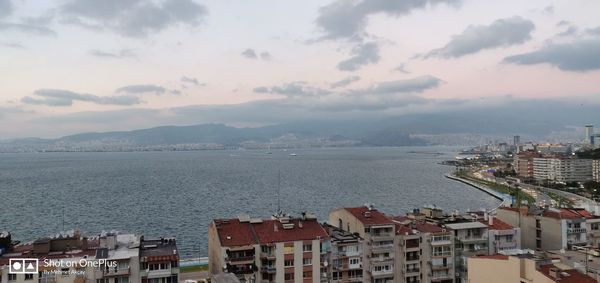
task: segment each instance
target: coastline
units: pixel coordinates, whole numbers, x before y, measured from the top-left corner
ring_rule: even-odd
[[[488,212],[492,212],[503,206],[509,206],[512,202],[512,198],[508,195],[503,194],[495,191],[487,187],[465,179],[459,177],[451,173],[447,173],[443,175],[449,179],[463,183],[475,188],[486,193],[491,196],[501,201],[501,202],[498,206],[494,208],[489,210]]]

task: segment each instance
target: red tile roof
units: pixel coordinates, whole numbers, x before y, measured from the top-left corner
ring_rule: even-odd
[[[222,247],[245,246],[252,245],[258,243],[257,238],[255,237],[251,227],[252,224],[248,223],[242,223],[237,219],[217,219],[213,221],[213,225],[217,225],[217,231],[221,245]]]
[[[588,218],[588,217],[592,218],[592,215],[584,209],[573,209],[561,208],[560,211],[546,210],[542,213],[544,217],[549,217],[557,219],[567,219]]]
[[[329,238],[328,234],[324,228],[315,220],[306,220],[294,219],[289,222],[294,224],[294,228],[290,229],[283,229],[283,224],[277,220],[264,220],[263,223],[257,224],[253,224],[253,227],[261,244],[283,242],[288,242],[304,240],[327,239]],[[302,228],[298,225],[301,221]],[[277,230],[274,229],[276,225]]]
[[[498,218],[494,217],[492,225],[489,225],[489,222],[484,220],[480,220],[478,221],[486,225],[492,230],[511,230],[515,228],[511,225],[504,222]]]
[[[395,223],[387,217],[382,213],[375,209],[370,209],[364,206],[363,207],[345,208],[344,209],[351,213],[355,217],[366,226],[379,225],[392,225]]]
[[[278,220],[264,220],[260,223],[241,222],[237,219],[230,219],[226,220],[215,220],[214,223],[218,223],[218,233],[220,242],[222,247],[245,246],[257,244],[265,244],[281,242],[288,242],[305,240],[324,239],[328,239],[329,237],[326,231],[317,220],[307,220],[293,219],[289,221],[295,225],[290,229],[284,229],[282,223]]]
[[[426,233],[437,233],[446,231],[444,229],[440,227],[429,223],[423,222],[417,222],[416,225],[416,230]]]
[[[559,279],[553,278],[550,274],[550,269],[555,267],[552,263],[547,265],[543,265],[539,266],[539,271],[549,278],[555,282],[568,283],[593,283],[598,282],[591,277],[579,272],[574,269],[566,270],[561,270],[560,273],[565,273],[569,275],[561,275]]]

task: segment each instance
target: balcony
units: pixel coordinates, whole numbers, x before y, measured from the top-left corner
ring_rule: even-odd
[[[170,269],[149,270],[147,270],[147,278],[151,279],[152,278],[170,277],[172,274],[172,269],[168,268]]]
[[[361,276],[357,276],[359,277],[353,277],[347,278],[347,280],[345,281],[352,282],[363,282],[363,277]]]
[[[495,246],[495,247],[500,248],[516,248],[517,244],[517,242],[515,241],[508,242],[504,241],[495,241],[493,242]]]
[[[261,252],[260,254],[260,258],[267,259],[275,259],[275,257],[276,257],[274,252]]]
[[[393,276],[393,269],[388,269],[390,270],[385,270],[377,271],[371,270],[369,271],[373,277],[380,278],[384,277]]]
[[[392,244],[387,244],[383,245],[375,245],[371,246],[371,251],[375,253],[388,252],[393,252],[394,248],[394,245]]]
[[[272,274],[276,273],[276,267],[274,266],[264,266],[261,268],[261,272],[264,273]]]
[[[431,274],[431,280],[439,280],[451,278],[451,273],[433,273],[435,274]]]
[[[478,236],[461,236],[457,237],[457,240],[462,242],[464,243],[483,242],[487,242],[488,240],[488,238],[484,236],[480,235]]]
[[[246,256],[230,256],[226,258],[226,261],[228,261],[232,263],[232,264],[248,262],[254,262],[255,257],[253,256],[255,255],[250,255]]]
[[[435,241],[432,241],[431,244],[433,246],[450,245],[452,244],[452,241],[450,240],[439,240]]]
[[[444,251],[442,252],[432,252],[432,256],[435,257],[448,257],[452,255],[452,251]]]
[[[394,239],[394,235],[389,233],[376,233],[369,236],[371,236],[370,238],[372,242],[385,241],[393,241]]]
[[[130,271],[130,268],[128,267],[126,268],[120,268],[116,269],[114,268],[104,269],[103,272],[103,276],[120,276],[129,275]]]
[[[409,268],[404,271],[406,277],[407,276],[414,276],[419,274],[420,270],[419,268]]]
[[[420,257],[419,259],[419,256],[407,256],[405,259],[406,262],[417,261],[419,261]]]
[[[586,233],[587,231],[587,229],[585,228],[567,228],[567,233],[570,234],[575,234]]]
[[[432,263],[431,268],[433,270],[442,270],[449,269],[453,268],[453,265],[452,264],[440,265],[433,265]]]

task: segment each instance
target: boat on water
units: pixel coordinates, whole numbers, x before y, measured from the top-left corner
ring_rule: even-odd
[[[295,153],[290,153],[290,156],[297,156],[297,154]]]

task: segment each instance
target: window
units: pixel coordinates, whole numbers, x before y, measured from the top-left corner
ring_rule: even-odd
[[[355,265],[360,263],[360,262],[359,258],[351,258],[349,261],[351,265]]]
[[[293,254],[294,252],[294,247],[292,246],[285,246],[284,249],[284,254]]]
[[[33,280],[33,274],[25,274],[25,280]]]
[[[286,280],[294,280],[294,273],[285,273],[284,278]]]
[[[305,252],[312,251],[312,245],[310,244],[306,244],[304,245],[303,246],[303,251]]]
[[[10,274],[9,272],[8,277],[8,281],[16,281],[17,279],[17,275],[15,274]]]
[[[310,271],[307,271],[303,272],[303,278],[312,278],[312,272]]]
[[[284,266],[286,267],[290,267],[294,265],[294,261],[292,260],[285,260],[284,262]]]
[[[128,283],[129,281],[129,280],[128,276],[119,276],[121,277],[116,277],[114,282],[117,283]]]
[[[312,263],[312,259],[310,258],[304,258],[303,261],[303,265],[311,265]]]
[[[594,230],[599,230],[599,225],[600,227],[599,223],[592,223],[591,225],[591,229]]]

